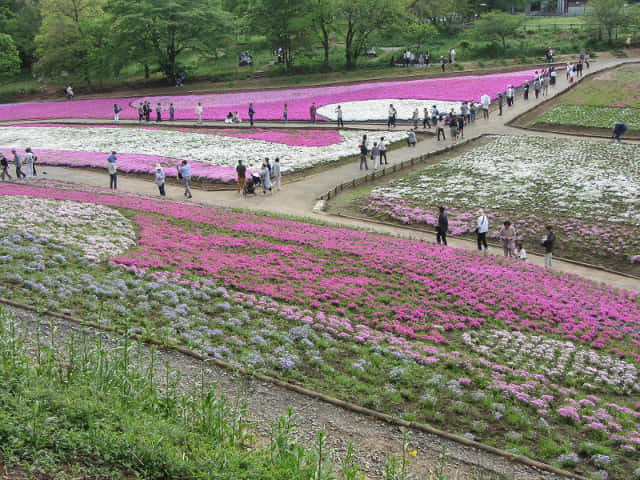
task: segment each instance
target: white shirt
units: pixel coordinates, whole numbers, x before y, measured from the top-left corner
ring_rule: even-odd
[[[386,151],[386,142],[383,140],[381,140],[378,145],[379,152],[380,151]]]
[[[198,115],[202,114],[203,110],[203,107],[201,105],[197,105],[195,109],[195,113]]]
[[[488,218],[486,215],[481,215],[483,216],[478,217],[477,222],[478,233],[487,233],[489,229],[489,225]]]
[[[389,107],[389,115],[390,117],[395,115],[395,108],[393,107]]]
[[[507,89],[507,97],[512,98],[514,95],[514,89],[510,87],[510,88]]]
[[[491,99],[489,95],[485,94],[481,96],[481,103],[484,108],[488,108],[491,102]]]
[[[521,248],[518,254],[518,258],[521,260],[526,261],[527,259],[527,257],[526,252],[524,248]]]

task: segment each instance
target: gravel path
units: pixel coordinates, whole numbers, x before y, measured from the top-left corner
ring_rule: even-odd
[[[300,427],[295,436],[306,447],[312,447],[317,432],[322,429],[327,433],[329,446],[335,456],[343,456],[349,441],[354,443],[356,462],[361,465],[368,479],[378,479],[388,456],[402,454],[402,433],[398,427],[319,401],[272,384],[241,376],[235,373],[204,362],[205,374],[208,382],[218,382],[218,392],[231,400],[242,397],[247,399],[251,422],[257,423],[255,430],[259,443],[268,441],[271,422],[286,413],[287,407],[293,407]],[[410,431],[411,447],[417,449],[418,455],[411,462],[411,471],[421,478],[429,477],[442,462],[439,458],[445,450],[445,471],[450,479],[557,479],[561,477],[511,462],[501,457],[418,431]],[[17,318],[17,330],[29,351],[35,355],[36,345],[36,332],[39,324],[41,342],[49,344],[52,323],[55,329],[55,343],[63,354],[65,344],[73,337],[77,343],[82,335],[87,335],[89,340],[95,340],[98,334],[103,334],[103,344],[106,349],[113,349],[122,338],[71,322],[55,318],[41,317],[32,312],[12,307],[5,308]],[[164,375],[166,363],[172,370],[182,372],[179,387],[183,392],[194,391],[201,376],[203,362],[187,355],[171,350],[158,350],[156,357],[158,379]],[[142,345],[140,353],[133,360],[144,365],[149,357],[150,346]]]

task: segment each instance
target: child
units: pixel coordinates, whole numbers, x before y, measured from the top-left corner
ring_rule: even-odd
[[[526,262],[527,260],[527,256],[526,251],[523,246],[523,242],[522,241],[518,241],[517,243],[516,241],[516,250],[515,248],[516,257],[521,260]]]

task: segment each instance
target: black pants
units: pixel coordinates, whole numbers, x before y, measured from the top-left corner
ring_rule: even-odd
[[[3,168],[2,166],[2,172],[0,177],[3,181],[5,180],[5,176],[9,178],[10,179],[12,179],[11,175],[10,175],[8,170],[8,166],[4,166]]]
[[[337,120],[337,127],[340,128],[344,128],[344,123],[342,118],[340,116]]]
[[[395,128],[395,117],[393,116],[389,116],[388,119],[388,127],[392,127],[393,125]]]
[[[482,251],[482,247],[484,244],[484,248],[487,249],[488,247],[486,237],[486,232],[482,233],[477,233],[477,242],[478,250]]]
[[[113,173],[115,174],[110,174],[110,189],[116,190],[117,188],[117,173]]]
[[[158,113],[157,114],[156,122],[161,122],[162,118],[161,119],[161,115],[162,114]]]
[[[442,134],[443,140],[447,140],[446,139],[444,128],[438,127],[437,130],[437,139],[439,142],[440,138],[440,134]]]
[[[383,150],[379,152],[380,160],[380,164],[382,165],[383,162],[382,161],[384,157],[384,164],[388,164],[387,160],[386,151],[387,150]]]
[[[165,184],[163,183],[162,185],[158,185],[160,195],[163,196],[167,195],[166,194],[165,189]]]
[[[26,174],[23,173],[20,166],[16,166],[16,176],[18,179],[22,178],[26,178]]]
[[[444,232],[442,232],[438,229],[436,237],[437,242],[440,246],[441,243],[445,245],[446,246],[447,245],[446,236],[446,231]]]
[[[428,117],[425,117],[423,121],[423,128],[431,128],[431,125]]]

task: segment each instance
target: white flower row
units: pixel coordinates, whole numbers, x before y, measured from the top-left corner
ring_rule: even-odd
[[[430,203],[451,204],[473,208],[487,207],[497,210],[516,210],[525,207],[531,211],[568,217],[640,224],[640,174],[640,145],[611,143],[603,141],[575,140],[528,136],[500,136],[462,154],[429,167],[415,175],[410,175],[374,189],[373,194],[394,197],[409,198]]]
[[[112,152],[158,156],[204,162],[220,166],[235,166],[240,159],[251,168],[258,168],[265,157],[273,158],[279,157],[284,173],[298,170],[338,160],[346,156],[357,154],[363,134],[367,134],[370,139],[385,136],[386,140],[392,142],[407,137],[405,132],[368,132],[340,131],[343,141],[337,144],[322,147],[294,146],[264,141],[215,135],[164,130],[154,130],[134,128],[115,128],[6,127],[0,129],[0,149],[7,149],[14,146],[31,147],[37,152],[37,148],[82,151]]]
[[[554,378],[578,377],[578,379],[591,381],[599,385],[607,385],[620,388],[623,392],[638,391],[638,371],[635,365],[604,354],[600,354],[590,349],[578,347],[571,342],[552,339],[537,335],[529,335],[516,331],[495,330],[484,332],[465,332],[462,337],[464,342],[476,352],[490,359],[509,359],[505,362],[509,367],[541,373]]]
[[[53,240],[62,244],[79,248],[87,258],[98,259],[116,256],[134,246],[136,242],[136,234],[130,221],[117,211],[103,205],[18,196],[1,196],[0,201],[0,229],[27,232],[32,235]]]
[[[448,113],[452,109],[459,115],[462,102],[456,102],[437,100],[393,99],[384,99],[380,100],[371,100],[355,101],[325,105],[318,108],[318,114],[330,120],[337,120],[337,114],[336,109],[339,104],[343,113],[343,121],[352,121],[387,120],[389,107],[392,103],[397,112],[396,118],[399,120],[407,120],[412,118],[415,109],[418,109],[419,117],[421,121],[424,117],[424,108],[428,108],[428,113],[431,114],[431,109],[435,105],[439,113],[443,114]]]

